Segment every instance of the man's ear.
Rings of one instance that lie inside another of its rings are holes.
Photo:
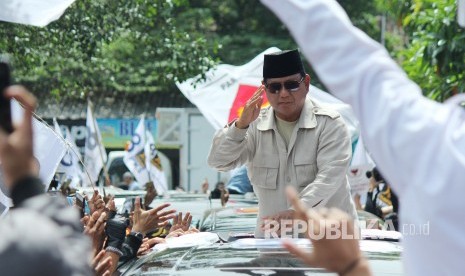
[[[311,78],[309,74],[305,74],[305,85],[308,92],[309,90]]]

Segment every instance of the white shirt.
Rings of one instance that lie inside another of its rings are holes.
[[[363,136],[366,144],[380,170],[399,196],[401,223],[406,225],[404,229],[404,252],[403,256],[407,275],[463,275],[463,262],[465,254],[465,221],[463,212],[465,205],[463,197],[465,190],[465,110],[455,104],[441,104],[430,100],[422,96],[420,88],[407,77],[382,46],[354,27],[341,7],[334,0],[262,0],[287,26],[320,78],[333,94],[352,106],[360,122]],[[418,234],[410,233],[408,229],[413,229]]]
[[[131,191],[141,190],[141,188],[139,184],[135,181],[132,181],[128,187],[128,190]]]

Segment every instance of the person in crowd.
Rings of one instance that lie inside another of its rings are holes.
[[[34,165],[32,133],[32,113],[37,105],[34,97],[21,86],[11,86],[3,93],[9,98],[14,98],[24,106],[25,112],[23,120],[10,135],[0,128],[0,158],[2,162],[2,171],[5,188],[9,191],[14,207],[6,217],[2,219],[0,226],[0,232],[3,236],[0,240],[0,268],[9,275],[92,275],[93,273],[90,262],[90,242],[83,234],[77,210],[67,205],[66,201],[61,197],[52,197],[44,193],[45,186],[37,177],[37,172]]]
[[[209,184],[207,176],[204,180],[205,181],[201,184],[201,188],[202,194],[205,194],[210,195]]]
[[[320,78],[331,93],[350,104],[359,120],[365,143],[378,167],[399,198],[401,225],[416,229],[416,234],[404,235],[403,243],[404,247],[403,258],[406,275],[459,275],[463,273],[463,256],[465,252],[465,241],[463,237],[464,221],[460,219],[465,203],[462,199],[465,189],[463,182],[465,178],[465,111],[461,104],[464,100],[463,95],[456,95],[445,103],[438,103],[423,96],[421,90],[391,58],[384,48],[355,27],[337,2],[333,0],[260,0],[285,23]],[[429,230],[427,234],[420,231],[425,224]],[[320,259],[337,261],[321,254]]]
[[[227,185],[228,192],[231,194],[244,194],[253,192],[253,188],[250,182],[247,172],[247,167],[244,165],[231,171],[231,177],[228,182]]]
[[[220,199],[221,201],[221,205],[224,207],[228,201],[230,196],[228,191],[225,186],[225,183],[221,181],[216,183],[215,188],[210,194],[209,197],[212,199]]]
[[[210,197],[213,199],[217,199],[221,198],[221,194],[228,193],[227,189],[226,191],[225,183],[221,181],[216,183],[215,188],[212,192],[211,190]]]
[[[397,212],[398,214],[398,202],[396,194],[392,190],[390,186],[384,179],[384,178],[376,167],[366,173],[369,180],[369,188],[367,194],[366,203],[364,207],[364,210],[371,213],[384,220],[389,219],[393,224],[394,229],[389,230],[398,230]]]
[[[141,190],[140,186],[139,185],[134,179],[133,174],[128,171],[123,174],[123,181],[121,185],[119,187],[125,190],[135,191],[136,190]]]
[[[264,237],[266,232],[275,231],[280,235],[280,230],[275,227],[281,220],[292,219],[294,210],[290,209],[284,193],[286,185],[294,185],[299,191],[301,197],[308,208],[326,207],[338,207],[356,217],[355,207],[350,195],[350,189],[346,174],[351,156],[351,141],[343,119],[336,111],[320,105],[309,97],[310,77],[305,71],[298,50],[289,50],[265,55],[264,59],[262,84],[245,105],[240,117],[215,134],[208,158],[208,165],[224,172],[246,164],[252,185],[259,200],[259,219],[255,233],[256,237]],[[260,110],[263,100],[264,91],[271,106]]]

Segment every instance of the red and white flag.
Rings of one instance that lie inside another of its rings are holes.
[[[181,92],[196,106],[215,129],[220,129],[229,122],[241,115],[244,105],[257,89],[261,85],[264,55],[280,51],[280,49],[275,47],[271,47],[258,55],[249,62],[241,66],[236,66],[225,64],[221,64],[207,72],[205,81],[197,82],[200,77],[200,75],[177,84]],[[354,141],[358,135],[358,122],[350,106],[337,99],[331,95],[311,85],[308,95],[313,99],[324,105],[333,107],[342,115],[348,127]],[[270,106],[265,92],[262,107]]]

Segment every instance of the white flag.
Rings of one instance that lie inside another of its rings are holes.
[[[167,181],[166,176],[161,165],[161,161],[158,155],[157,156],[158,151],[156,149],[154,140],[152,134],[148,131],[146,131],[146,142],[144,150],[145,154],[145,161],[146,167],[150,175],[150,179],[154,184],[155,189],[156,189],[158,194],[164,194],[168,189]]]
[[[144,117],[142,117],[136,129],[124,158],[124,162],[139,184],[144,185],[151,180],[154,184],[154,186],[159,194],[163,194],[167,189],[167,182],[165,174],[162,170],[160,160],[157,154],[152,134],[146,130]]]
[[[369,180],[366,176],[366,172],[372,170],[375,166],[374,162],[370,157],[365,149],[364,142],[363,144],[362,136],[359,136],[349,168],[348,173],[348,178],[351,188],[351,193],[361,195],[361,202],[365,202],[366,196],[369,186]]]
[[[78,183],[83,172],[82,171],[79,160],[81,157],[79,150],[76,145],[74,139],[70,133],[68,128],[66,128],[66,135],[64,135],[66,143],[67,148],[66,152],[59,165],[57,169],[57,173],[63,173],[68,179],[72,179],[71,187],[75,188]],[[59,135],[63,136],[61,129],[55,118],[53,120],[54,122],[55,130]]]
[[[206,73],[206,80],[200,83],[196,83],[200,75],[177,84],[181,92],[196,106],[215,129],[219,129],[232,120],[239,117],[246,102],[258,88],[261,84],[262,78],[264,54],[276,52],[281,50],[273,46],[261,53],[245,65],[237,66],[222,64],[217,66]],[[359,123],[354,114],[350,106],[312,85],[309,91],[308,96],[322,104],[332,107],[339,112],[344,119],[354,142],[358,136],[358,129]],[[262,107],[270,106],[264,92],[264,99]]]
[[[144,151],[145,139],[145,119],[143,115],[142,117],[138,124],[132,137],[125,155],[128,158],[134,157]]]
[[[107,160],[107,157],[105,149],[101,143],[102,139],[97,123],[93,115],[90,102],[88,105],[86,123],[87,133],[85,145],[85,167],[90,177],[92,182],[94,183],[98,180],[99,174],[105,164]],[[83,179],[90,185],[87,178]]]
[[[149,177],[148,172],[145,165],[144,146],[146,141],[145,136],[145,120],[143,115],[138,124],[132,137],[124,157],[123,160],[125,164],[133,175],[139,184],[143,185],[149,181]]]
[[[33,143],[34,155],[39,164],[39,177],[43,182],[47,189],[55,174],[57,168],[66,151],[66,146],[64,141],[48,126],[34,118],[33,119]],[[14,122],[19,124],[22,120],[24,111],[20,104],[14,100],[12,100],[12,117]]]
[[[37,26],[42,27],[59,18],[64,12],[75,0],[2,0],[0,3],[0,21],[4,21]]]

